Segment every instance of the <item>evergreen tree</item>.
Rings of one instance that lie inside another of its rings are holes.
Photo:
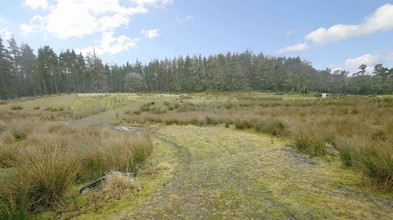
[[[17,44],[15,38],[12,36],[8,41],[9,46],[8,49],[8,55],[11,65],[12,89],[12,93],[17,97],[21,95],[22,80],[22,76],[20,70],[20,60],[21,54],[20,49]]]
[[[90,90],[93,92],[106,92],[108,91],[107,78],[107,73],[105,68],[101,60],[97,57],[95,53],[94,52],[92,56],[87,56],[86,62],[88,75],[90,76]]]
[[[22,84],[23,86],[21,95],[24,96],[35,96],[37,93],[37,88],[39,85],[39,83],[36,83],[34,76],[34,71],[36,63],[36,56],[31,48],[28,44],[22,44],[20,48],[21,52],[20,63],[20,73],[22,76],[23,81]]]
[[[36,70],[37,72],[37,77],[40,82],[39,90],[41,94],[50,94],[59,93],[58,82],[59,75],[58,72],[58,59],[57,55],[53,50],[53,49],[48,46],[45,46],[38,49],[38,54]]]
[[[10,87],[12,83],[12,65],[9,58],[7,51],[4,46],[3,43],[1,36],[0,39],[0,98],[3,99],[12,97],[12,91]]]

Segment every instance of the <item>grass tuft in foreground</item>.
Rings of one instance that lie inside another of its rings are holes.
[[[32,117],[27,119],[9,118],[0,135],[0,164],[2,168],[0,172],[0,219],[8,219],[23,218],[31,214],[52,209],[62,202],[68,190],[74,185],[93,180],[110,171],[127,172],[137,172],[138,167],[149,155],[152,151],[152,144],[147,134],[141,132],[135,133],[129,133],[108,129],[88,127],[75,127],[57,123],[43,122],[39,118]],[[24,127],[31,128],[23,131],[23,138],[17,138],[14,131]]]

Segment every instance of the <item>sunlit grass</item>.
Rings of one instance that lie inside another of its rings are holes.
[[[333,97],[325,99],[319,99],[314,96],[292,95],[271,95],[253,93],[249,94],[244,93],[234,94],[216,94],[180,96],[176,99],[155,102],[154,108],[147,102],[141,105],[142,110],[135,114],[124,114],[118,123],[145,124],[185,125],[190,124],[201,126],[223,125],[227,127],[233,126],[237,129],[250,129],[275,136],[287,137],[293,140],[293,146],[302,152],[314,156],[325,156],[328,152],[328,144],[339,149],[343,163],[361,171],[368,178],[381,185],[393,186],[390,175],[374,174],[377,172],[370,169],[384,169],[384,173],[388,172],[392,159],[389,155],[393,144],[393,117],[391,113],[393,109],[393,99],[389,97]],[[372,156],[361,146],[373,146]],[[343,144],[357,141],[360,137],[362,141],[350,146]],[[370,161],[376,162],[379,160],[383,161],[374,166]],[[160,114],[157,114],[156,108],[161,108]]]
[[[139,165],[148,157],[152,150],[152,145],[148,136],[144,133],[126,133],[107,128],[79,126],[73,126],[45,121],[38,117],[34,116],[19,117],[13,114],[9,115],[5,113],[0,116],[1,127],[0,136],[0,165],[3,169],[0,173],[0,183],[2,187],[0,194],[1,201],[0,208],[0,217],[15,218],[21,215],[27,215],[56,207],[63,199],[66,193],[72,185],[94,180],[110,171],[118,171],[128,173],[136,173]]]

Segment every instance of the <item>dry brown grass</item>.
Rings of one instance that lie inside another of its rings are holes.
[[[293,146],[301,151],[314,156],[323,156],[328,153],[327,145],[335,147],[340,153],[344,163],[358,169],[378,185],[382,185],[392,188],[392,169],[393,131],[393,98],[389,97],[335,97],[319,100],[283,100],[279,98],[268,98],[240,96],[229,98],[225,101],[219,100],[196,104],[192,100],[172,103],[162,103],[156,102],[156,106],[167,107],[166,111],[158,115],[148,109],[138,114],[132,114],[124,115],[121,121],[123,123],[157,123],[181,125],[191,124],[201,126],[222,124],[229,128],[232,124],[236,129],[249,129],[277,136],[284,136],[293,139]]]
[[[136,172],[138,167],[152,151],[152,144],[146,133],[126,133],[107,128],[94,127],[72,126],[59,123],[44,121],[39,116],[32,116],[18,117],[17,114],[0,114],[0,166],[4,169],[0,170],[0,184],[2,188],[0,195],[0,217],[11,218],[24,213],[35,213],[56,206],[63,198],[68,189],[74,184],[92,180],[101,176],[109,171]]]
[[[96,199],[103,200],[115,199],[117,200],[127,196],[135,189],[138,189],[139,187],[133,177],[131,173],[124,173],[116,171],[111,171],[107,176],[105,180],[104,180],[100,189],[96,194]]]

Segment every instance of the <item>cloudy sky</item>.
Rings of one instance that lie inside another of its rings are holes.
[[[92,51],[93,46],[96,52],[105,62],[122,64],[128,61],[133,62],[137,59],[147,63],[150,59],[200,54],[204,56],[224,52],[241,52],[248,49],[256,53],[262,52],[272,56],[299,56],[309,61],[318,69],[332,68],[343,68],[354,72],[361,63],[369,65],[371,69],[375,64],[382,63],[386,66],[393,67],[393,2],[380,0],[303,0],[289,1],[267,0],[3,0],[0,10],[0,35],[3,40],[8,38],[13,34],[18,43],[26,42],[36,51],[40,46],[49,45],[58,53],[67,49],[74,49],[85,54]]]

